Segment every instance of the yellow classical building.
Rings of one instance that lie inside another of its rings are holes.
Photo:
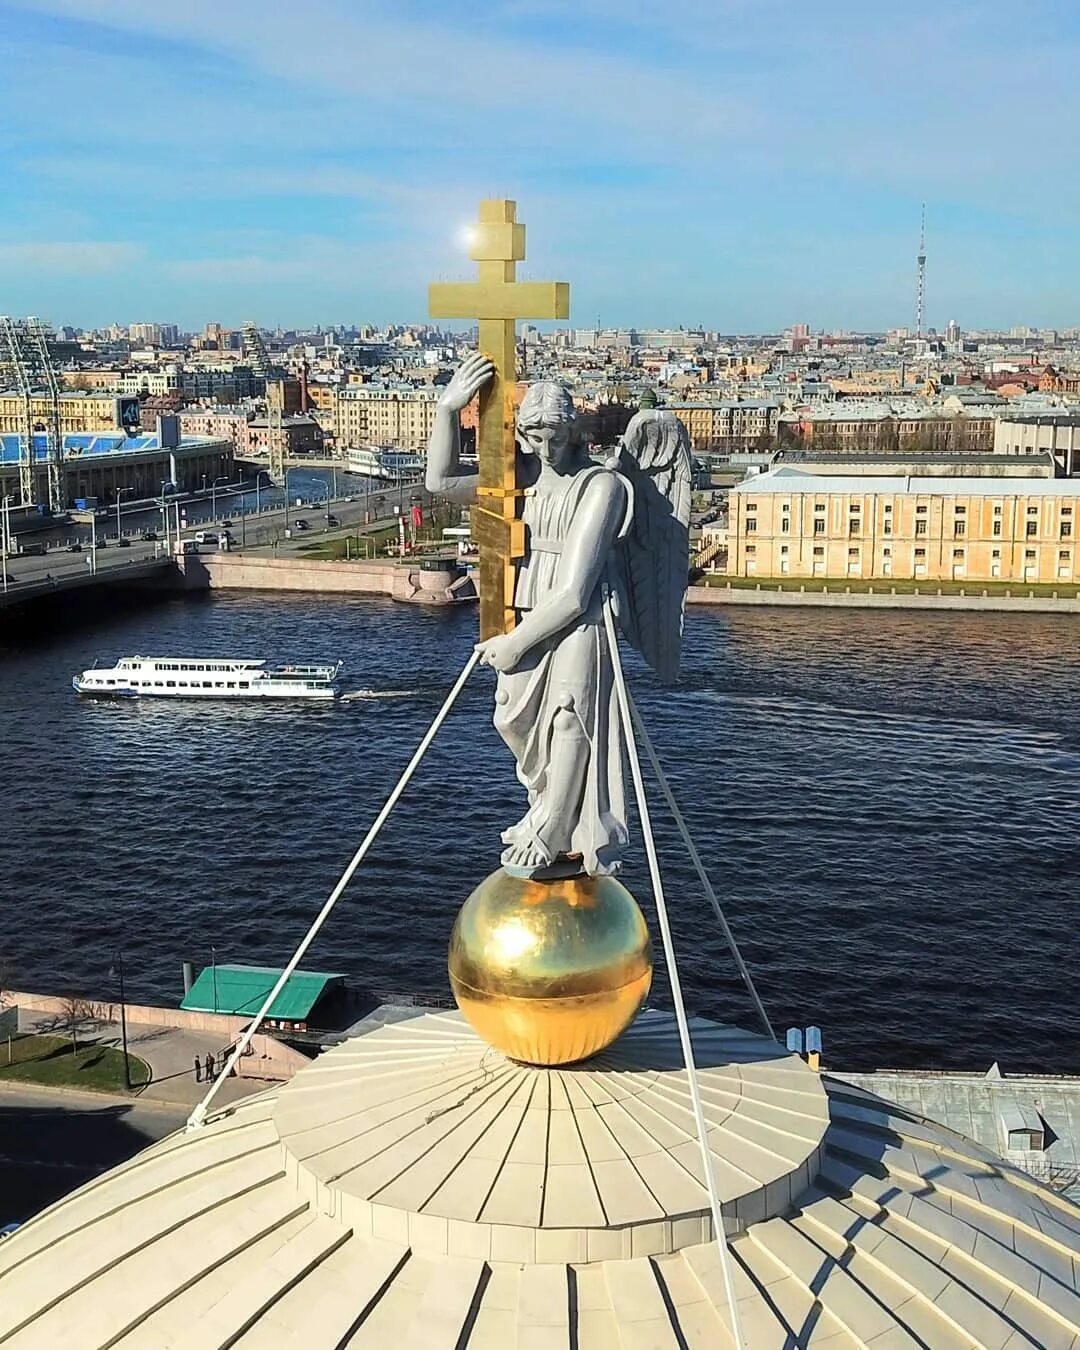
[[[745,480],[730,491],[727,571],[729,575],[854,580],[995,581],[1053,583],[1078,581],[1076,524],[1080,513],[1080,480],[985,477],[869,477],[810,475],[791,468],[778,468]]]
[[[61,429],[63,434],[117,431],[126,423],[138,424],[138,400],[130,397],[118,397],[112,393],[80,393],[60,394],[59,401]],[[16,392],[1,392],[0,397],[0,433],[20,433],[24,425],[24,399]],[[30,401],[31,418],[36,430],[45,430],[49,423],[51,404],[48,396],[33,394]]]
[[[432,431],[440,390],[433,388],[394,387],[371,385],[346,385],[338,390],[335,405],[335,428],[338,444],[345,448],[382,445],[417,451],[424,449]]]

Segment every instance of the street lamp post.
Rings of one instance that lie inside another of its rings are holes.
[[[218,991],[217,978],[216,955],[216,948],[211,945],[213,990],[214,1012],[217,1013],[218,1009]]]
[[[10,503],[14,498],[10,495],[5,495],[0,503],[0,539],[2,547],[3,590],[6,594],[9,585],[8,570],[8,560],[11,549],[10,532]]]
[[[215,478],[211,485],[212,520],[216,520],[216,488],[219,483],[228,482],[229,480],[227,476]]]
[[[121,520],[121,510],[122,494],[126,492],[131,492],[135,490],[130,487],[120,487],[116,489],[117,502],[116,500],[117,522],[117,539],[121,538],[121,531],[122,527]]]
[[[130,1091],[132,1087],[128,1049],[126,1021],[126,1001],[124,979],[123,954],[118,951],[114,956],[114,961],[109,973],[113,976],[118,976],[119,982],[120,1014],[125,1086]]]

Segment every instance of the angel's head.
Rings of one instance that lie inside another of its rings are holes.
[[[551,381],[541,381],[530,386],[524,397],[517,416],[517,439],[524,453],[536,455],[543,461],[557,468],[567,465],[577,457],[581,444],[576,412],[570,393],[564,385]]]

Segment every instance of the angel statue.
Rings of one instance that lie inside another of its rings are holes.
[[[524,488],[525,556],[518,562],[515,587],[516,627],[481,643],[481,661],[497,671],[494,725],[515,756],[518,777],[528,793],[528,810],[503,833],[502,865],[514,875],[536,879],[617,872],[627,840],[623,738],[603,610],[609,596],[622,631],[662,681],[672,683],[678,671],[687,573],[690,500],[690,450],[685,428],[673,414],[654,410],[638,412],[631,420],[616,454],[602,463],[590,459],[569,391],[561,384],[544,380],[528,388],[517,414],[517,484]],[[460,412],[493,374],[492,362],[479,353],[468,356],[441,396],[427,455],[427,489],[464,504],[476,500],[477,473],[459,466]]]

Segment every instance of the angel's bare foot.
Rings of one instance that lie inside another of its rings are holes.
[[[504,866],[522,870],[531,870],[544,868],[551,865],[552,860],[546,849],[535,838],[508,847],[501,855],[501,861]]]

